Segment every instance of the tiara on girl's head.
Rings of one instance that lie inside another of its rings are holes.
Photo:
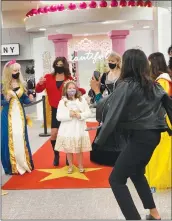
[[[77,77],[75,76],[73,76],[73,79],[76,83],[77,81]]]
[[[12,59],[14,60],[9,61],[6,65],[6,67],[10,67],[9,66],[16,63],[16,60]]]
[[[68,83],[72,83],[76,85],[76,82],[73,80],[68,80],[64,82],[64,86],[65,88]]]

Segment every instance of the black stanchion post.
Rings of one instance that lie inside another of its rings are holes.
[[[51,134],[47,133],[47,129],[46,114],[46,109],[45,96],[42,96],[43,108],[43,113],[44,127],[44,133],[39,134],[40,137],[46,137],[51,136],[49,135]]]

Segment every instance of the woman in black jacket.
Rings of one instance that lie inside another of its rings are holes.
[[[113,88],[115,87],[116,82],[118,79],[120,75],[121,71],[121,56],[114,52],[113,52],[108,55],[108,60],[107,58],[109,68],[108,72],[103,74],[97,82],[94,76],[90,83],[91,88],[90,93],[91,95],[92,93],[92,99],[93,103],[98,102],[101,98],[105,97],[113,92]],[[117,146],[116,142],[120,136],[116,136],[114,140],[114,136],[111,136],[106,143],[106,150],[101,151],[101,149],[96,149],[96,145],[93,140],[92,146],[92,150],[90,153],[90,159],[91,161],[102,165],[113,166],[115,165],[116,160],[120,154],[120,150],[117,150]],[[99,133],[99,129],[98,128],[95,139],[97,137]]]
[[[150,210],[150,214],[146,218],[147,220],[160,219],[160,216],[156,208],[146,177],[144,176],[145,168],[149,161],[156,147],[160,143],[161,132],[168,130],[168,127],[165,120],[165,109],[172,123],[172,101],[165,92],[160,85],[151,81],[149,64],[146,56],[143,51],[136,49],[132,49],[125,52],[123,56],[122,63],[121,77],[113,93],[106,100],[97,104],[97,117],[98,121],[103,116],[101,129],[95,141],[97,148],[106,149],[104,145],[109,137],[117,130],[121,131],[121,134],[129,139],[127,145],[118,158],[115,164],[115,168],[112,172],[109,179],[110,185],[118,203],[124,215],[127,220],[140,220],[141,218],[134,204],[127,186],[126,185],[128,177],[132,180],[145,208]]]

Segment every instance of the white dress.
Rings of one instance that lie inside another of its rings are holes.
[[[67,153],[74,153],[87,152],[92,150],[88,131],[85,131],[86,127],[86,122],[85,120],[90,117],[91,113],[91,112],[88,105],[86,101],[82,96],[81,98],[81,102],[79,99],[73,100],[68,100],[68,99],[64,97],[60,102],[58,106],[57,113],[57,120],[61,122],[58,132],[55,149],[57,151],[61,151]],[[76,111],[80,111],[81,119],[71,118],[70,115],[70,110]]]

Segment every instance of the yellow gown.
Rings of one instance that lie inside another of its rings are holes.
[[[51,110],[51,106],[49,104],[48,97],[49,96],[45,95],[45,100],[46,108],[45,106],[46,110],[46,118],[47,128],[51,128],[51,113],[52,115]],[[42,124],[42,127],[44,127],[44,124]]]
[[[47,128],[51,128],[51,106],[49,104],[48,98],[46,94],[46,118],[47,124]]]
[[[148,180],[150,187],[154,187],[157,189],[155,190],[160,190],[167,189],[172,187],[172,183],[171,181],[172,177],[172,172],[171,167],[172,161],[171,157],[172,151],[172,139],[168,134],[167,132],[163,132],[162,134],[161,132],[161,140],[159,144],[155,150],[151,159],[149,163],[146,168],[146,176]],[[157,80],[168,94],[172,89],[170,86],[169,82],[165,79],[161,78]],[[171,128],[170,122],[167,116],[167,122],[170,128]]]

